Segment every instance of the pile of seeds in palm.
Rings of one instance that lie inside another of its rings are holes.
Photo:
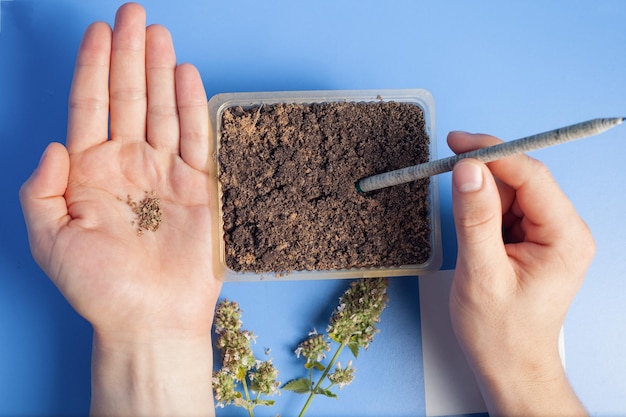
[[[137,234],[142,236],[145,230],[154,232],[158,229],[161,223],[163,213],[160,207],[160,198],[158,198],[154,192],[149,194],[146,190],[146,194],[140,202],[133,201],[129,195],[126,201],[136,215],[136,219],[132,224],[137,226]]]

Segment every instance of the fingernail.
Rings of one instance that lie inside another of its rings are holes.
[[[466,162],[461,161],[454,167],[453,174],[453,182],[456,189],[461,192],[465,193],[478,191],[482,188],[483,182],[483,173],[481,167],[475,163],[466,161]]]

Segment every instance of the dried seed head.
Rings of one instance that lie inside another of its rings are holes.
[[[271,360],[261,362],[257,363],[254,372],[249,373],[249,378],[251,381],[251,388],[252,390],[264,395],[269,395],[280,394],[278,387],[280,386],[280,382],[276,380],[278,376],[278,370],[273,365]]]
[[[330,344],[325,335],[315,332],[309,335],[311,336],[299,345],[295,351],[298,358],[301,354],[306,359],[307,363],[318,362],[322,360],[330,350]]]
[[[229,370],[223,369],[213,374],[212,383],[215,398],[218,407],[223,407],[230,404],[242,395],[235,390],[236,382],[234,376]]]
[[[242,324],[241,317],[242,311],[240,308],[238,303],[227,300],[229,299],[225,299],[217,305],[214,322],[215,322],[215,330],[218,334],[223,332],[226,330],[231,330],[235,331],[240,329]]]
[[[246,371],[252,368],[256,362],[254,355],[251,348],[251,343],[256,341],[256,337],[252,332],[241,329],[241,317],[242,311],[237,303],[226,299],[217,304],[214,322],[215,324],[215,332],[219,335],[216,344],[221,352],[222,356],[223,369],[227,369],[234,373],[236,379],[240,380],[245,377],[245,373],[241,374],[240,370]]]
[[[353,381],[354,377],[355,368],[352,367],[352,361],[350,361],[346,368],[342,368],[341,363],[337,362],[336,368],[334,372],[329,374],[328,377],[331,383],[338,385],[341,390],[344,386],[348,385]]]
[[[363,348],[367,348],[378,331],[376,325],[380,320],[380,316],[388,301],[387,289],[388,281],[384,278],[367,278],[353,281],[349,289],[344,293],[340,299],[339,305],[332,315],[327,331],[331,339],[339,343],[351,343]]]

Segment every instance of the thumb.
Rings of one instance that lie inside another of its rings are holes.
[[[68,184],[69,168],[69,156],[64,146],[59,143],[51,143],[44,152],[37,168],[30,177],[23,185],[20,190],[19,196],[28,231],[29,240],[35,260],[41,264],[41,256],[49,251],[59,230],[66,221],[68,213],[67,205],[64,196]]]
[[[493,176],[485,164],[479,161],[471,159],[464,159],[455,164],[452,176],[453,213],[454,217],[458,244],[457,268],[463,268],[468,274],[479,270],[483,273],[497,268],[495,260],[502,260],[506,256],[502,236],[502,210],[500,196]]]

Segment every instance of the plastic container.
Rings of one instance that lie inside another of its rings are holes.
[[[431,177],[430,183],[429,204],[431,256],[425,263],[416,265],[400,265],[392,267],[304,271],[296,271],[278,276],[274,273],[237,272],[228,268],[225,261],[225,246],[222,216],[222,201],[221,186],[218,179],[218,159],[220,144],[220,134],[222,115],[225,109],[236,106],[248,107],[264,104],[289,103],[312,104],[310,103],[391,101],[416,104],[423,110],[426,126],[426,131],[430,138],[430,160],[436,159],[435,113],[433,96],[425,89],[403,89],[401,90],[343,90],[238,93],[227,93],[215,95],[209,100],[210,130],[210,151],[212,156],[209,170],[210,180],[213,250],[212,254],[214,273],[217,277],[226,281],[293,280],[302,279],[327,279],[402,276],[416,276],[439,270],[442,263],[442,250],[439,211],[438,181],[436,177]]]

